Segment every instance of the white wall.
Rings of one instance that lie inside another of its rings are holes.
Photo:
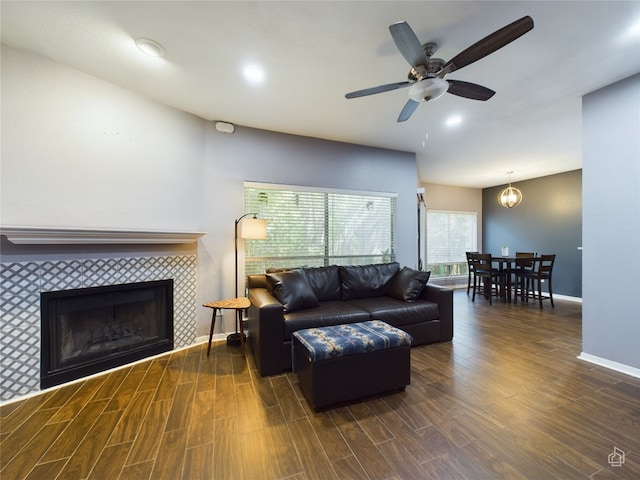
[[[640,73],[627,79],[587,95],[583,99],[583,347],[582,358],[622,369],[629,366],[636,375],[640,373]]]
[[[414,154],[372,148],[239,127],[232,135],[215,132],[213,123],[159,104],[122,88],[43,58],[2,45],[2,128],[0,218],[2,225],[204,231],[208,234],[198,242],[197,335],[207,335],[211,311],[202,307],[201,303],[234,296],[234,220],[244,213],[243,186],[245,180],[252,181],[398,193],[397,257],[400,264],[413,266],[417,263],[415,197],[417,182],[417,168]],[[224,330],[233,331],[233,315],[226,312]],[[30,255],[19,248],[15,255]]]
[[[3,225],[57,226],[150,229],[198,230],[203,193],[202,160],[205,153],[205,125],[201,119],[161,105],[114,85],[45,59],[2,45],[1,172],[0,219]]]

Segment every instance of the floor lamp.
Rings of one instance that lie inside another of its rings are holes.
[[[256,218],[258,213],[248,213],[235,220],[235,233],[234,237],[235,243],[235,297],[238,298],[238,239],[266,239],[267,229],[267,224],[266,220]],[[242,311],[237,309],[236,320],[236,332],[227,336],[227,345],[240,345],[240,329],[242,326]],[[251,218],[245,218],[249,216],[254,216]]]

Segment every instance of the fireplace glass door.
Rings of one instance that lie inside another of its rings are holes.
[[[173,279],[41,293],[42,342],[41,361],[41,387],[45,388],[118,366],[173,349]]]

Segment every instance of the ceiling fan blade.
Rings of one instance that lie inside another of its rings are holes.
[[[498,30],[472,45],[459,54],[444,65],[443,70],[448,70],[449,73],[462,68],[494,52],[510,43],[526,33],[534,27],[533,19],[529,16],[526,16]]]
[[[373,87],[361,90],[348,93],[345,96],[345,98],[349,99],[372,95],[402,88],[409,86],[412,83],[408,81],[403,81],[405,82],[400,82]]]
[[[403,108],[398,117],[397,122],[403,122],[409,119],[411,115],[415,112],[420,103],[413,100],[409,99]]]
[[[428,62],[421,43],[420,42],[412,29],[406,22],[402,21],[389,26],[390,33],[397,47],[400,52],[411,66],[414,67],[421,65],[426,66]]]
[[[468,82],[456,80],[446,80],[449,84],[448,93],[462,97],[475,100],[485,101],[491,98],[496,92],[486,87]]]

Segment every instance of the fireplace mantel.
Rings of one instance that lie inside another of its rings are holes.
[[[14,244],[53,245],[79,244],[174,244],[193,243],[206,234],[205,232],[166,231],[138,230],[114,229],[92,229],[63,227],[0,226],[0,235],[6,236],[9,241]]]

